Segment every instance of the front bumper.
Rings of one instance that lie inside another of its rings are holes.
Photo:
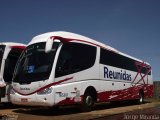
[[[13,93],[15,94],[10,94],[10,98],[12,103],[18,105],[33,106],[53,106],[54,104],[54,98],[52,94],[42,95],[38,95],[37,93],[30,95],[24,96],[26,95],[21,95],[17,93]]]

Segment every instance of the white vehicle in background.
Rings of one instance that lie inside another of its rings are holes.
[[[13,104],[23,105],[40,106],[68,105],[73,104],[81,104],[84,111],[90,111],[93,107],[95,102],[106,102],[113,101],[132,100],[136,99],[142,103],[145,97],[151,97],[153,94],[153,88],[152,73],[151,68],[149,64],[140,60],[125,54],[111,47],[84,36],[68,32],[50,32],[34,37],[28,45],[25,51],[17,63],[16,68],[14,73],[12,86],[13,88],[10,96]]]
[[[14,70],[16,64],[22,52],[25,48],[26,46],[24,44],[8,42],[4,42],[0,43],[0,102],[9,102],[10,100],[9,96],[9,92],[11,88],[11,84]]]

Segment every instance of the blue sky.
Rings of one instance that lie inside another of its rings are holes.
[[[153,80],[160,80],[160,6],[160,0],[0,0],[0,42],[11,41],[16,42],[27,43],[35,36],[42,33],[46,32],[55,31],[59,31],[59,30],[72,32],[84,35],[109,45],[125,53],[148,62],[151,64],[153,71]]]

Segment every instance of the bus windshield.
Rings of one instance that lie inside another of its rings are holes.
[[[15,73],[14,72],[13,82],[17,82],[21,84],[29,83],[37,81],[45,80],[48,79],[51,72],[52,67],[56,52],[59,45],[59,43],[58,42],[54,42],[53,47],[52,45],[52,50],[48,53],[45,52],[45,48],[46,42],[43,42],[39,43],[33,44],[29,46],[28,46],[24,52],[22,54],[16,66]]]
[[[4,52],[5,46],[6,45],[0,45],[0,70],[1,68],[2,60]]]

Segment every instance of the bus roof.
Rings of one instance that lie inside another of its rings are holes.
[[[28,45],[29,45],[39,42],[46,42],[50,37],[55,36],[66,38],[71,39],[80,40],[89,44],[89,43],[93,43],[93,44],[101,47],[106,49],[117,53],[127,57],[133,59],[142,63],[143,61],[141,60],[126,54],[119,51],[112,47],[108,45],[106,45],[93,39],[77,34],[69,32],[61,31],[57,31],[55,32],[50,32],[42,34],[39,35],[34,37]],[[145,62],[144,63],[149,65],[149,63]],[[73,41],[74,43],[74,40]]]
[[[30,41],[29,45],[32,44],[39,42],[44,42],[48,40],[51,36],[56,36],[66,38],[78,40],[83,40],[85,42],[90,42],[101,46],[105,48],[107,48],[114,51],[118,51],[117,50],[111,47],[97,41],[87,37],[77,34],[69,32],[62,31],[59,31],[55,32],[50,32],[39,35],[33,38],[31,42]]]
[[[23,49],[27,46],[25,44],[12,42],[0,42],[0,45],[5,45],[11,47],[18,48],[22,48]]]
[[[0,42],[0,46],[1,45],[14,46],[12,45],[17,46],[15,45],[20,46],[27,46],[25,44],[13,42]]]

